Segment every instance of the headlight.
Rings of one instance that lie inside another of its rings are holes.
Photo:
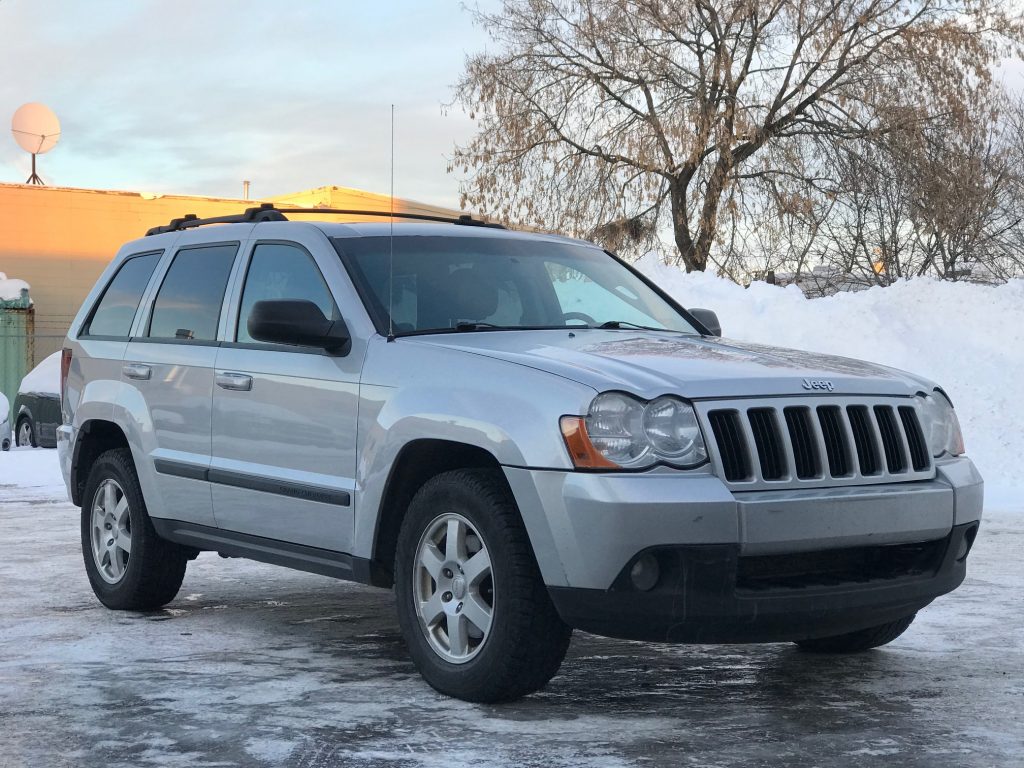
[[[703,463],[708,456],[694,409],[689,404],[675,398],[663,397],[648,403],[644,410],[643,424],[644,432],[655,454],[662,459],[687,465]]]
[[[707,461],[707,451],[694,409],[686,401],[666,396],[647,402],[622,393],[610,392],[598,395],[593,401],[585,418],[568,416],[562,418],[562,432],[575,465],[580,468],[612,468],[643,469],[661,461],[679,467],[694,467]]]
[[[621,467],[649,466],[657,460],[652,454],[650,443],[644,436],[643,427],[644,406],[642,402],[619,393],[603,393],[592,401],[586,420],[586,430],[594,449],[608,460]]]
[[[930,394],[922,397],[921,420],[925,438],[933,456],[938,457],[947,452],[955,456],[964,453],[964,442],[956,414],[949,400],[937,390]]]

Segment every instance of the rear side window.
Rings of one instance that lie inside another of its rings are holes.
[[[143,293],[163,252],[155,252],[131,257],[125,261],[107,287],[84,331],[84,335],[118,337],[127,338]]]
[[[315,303],[328,319],[337,319],[339,313],[322,275],[309,253],[299,247],[281,243],[261,243],[256,246],[249,266],[243,291],[237,331],[237,342],[253,342],[247,330],[248,318],[254,304],[262,300],[287,299],[303,299]]]
[[[181,249],[175,256],[156,297],[150,321],[149,337],[190,341],[213,341],[216,337],[219,317],[227,283],[238,247],[237,243]]]

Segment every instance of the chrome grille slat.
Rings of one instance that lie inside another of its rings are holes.
[[[903,473],[908,466],[906,441],[896,423],[896,416],[892,406],[875,405],[873,411],[882,441],[886,465],[889,472],[893,474]]]
[[[840,406],[835,405],[821,405],[814,410],[818,421],[818,430],[825,448],[825,453],[828,463],[828,471],[831,477],[838,478],[849,476],[853,470],[850,452],[851,441],[848,436],[849,427],[845,423]]]
[[[751,490],[875,484],[932,479],[935,471],[921,431],[916,403],[912,397],[824,396],[809,397],[769,398],[715,402],[699,400],[695,405],[709,440],[712,464],[719,475],[735,490]]]
[[[865,477],[861,471],[859,458],[856,447],[856,442],[853,427],[850,421],[847,408],[839,406],[838,411],[840,424],[846,436],[846,450],[849,463],[847,468],[849,476],[858,481],[862,478]]]
[[[814,435],[809,408],[789,406],[782,409],[787,428],[783,431],[783,441],[788,450],[787,458],[798,479],[806,480],[817,477],[821,468],[820,452]]]
[[[739,418],[738,410],[720,410],[710,416],[710,423],[716,444],[720,446],[718,455],[721,465],[721,472],[727,481],[738,481],[750,479],[750,465],[745,449],[744,441],[740,440],[740,432],[737,422]]]
[[[747,410],[747,416],[754,439],[754,443],[759,460],[762,478],[766,480],[780,480],[786,477],[788,466],[792,466],[792,456],[788,457],[782,447],[780,431],[775,415],[774,409],[766,408],[756,408]]]
[[[740,427],[741,433],[744,437],[744,442],[750,461],[749,465],[753,477],[757,480],[764,482],[767,479],[763,476],[760,462],[758,458],[755,446],[756,444],[752,428],[744,410],[740,410],[739,417],[736,424]]]
[[[930,461],[929,453],[921,427],[913,408],[909,406],[898,406],[904,435],[908,443],[908,454],[911,459],[913,468],[916,472],[926,468]]]

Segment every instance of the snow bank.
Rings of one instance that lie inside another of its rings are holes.
[[[920,278],[891,286],[809,300],[795,286],[779,287],[756,282],[748,289],[706,273],[687,274],[680,269],[665,265],[652,253],[639,261],[638,268],[685,306],[712,308],[719,316],[725,337],[859,358],[915,372],[937,381],[949,394],[955,404],[969,453],[986,479],[986,495],[994,506],[1024,494],[1024,323],[1024,279],[993,287]]]
[[[60,395],[60,387],[61,352],[58,351],[47,357],[23,378],[18,393],[39,393]]]
[[[13,448],[9,451],[0,453],[0,510],[7,503],[22,498],[28,490],[35,498],[57,501],[67,501],[67,492],[63,482],[57,450],[42,448]]]

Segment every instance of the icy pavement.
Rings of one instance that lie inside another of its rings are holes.
[[[207,553],[191,565],[180,595],[166,610],[156,614],[110,613],[95,601],[84,575],[79,547],[77,510],[64,501],[58,479],[44,469],[56,452],[39,452],[30,463],[20,450],[0,460],[0,766],[265,766],[574,766],[1023,766],[1024,754],[1024,516],[1020,510],[988,513],[963,588],[923,611],[909,632],[885,649],[846,659],[804,655],[787,645],[705,647],[643,645],[577,634],[561,672],[543,693],[507,706],[476,706],[440,697],[423,683],[402,649],[390,593]]]

